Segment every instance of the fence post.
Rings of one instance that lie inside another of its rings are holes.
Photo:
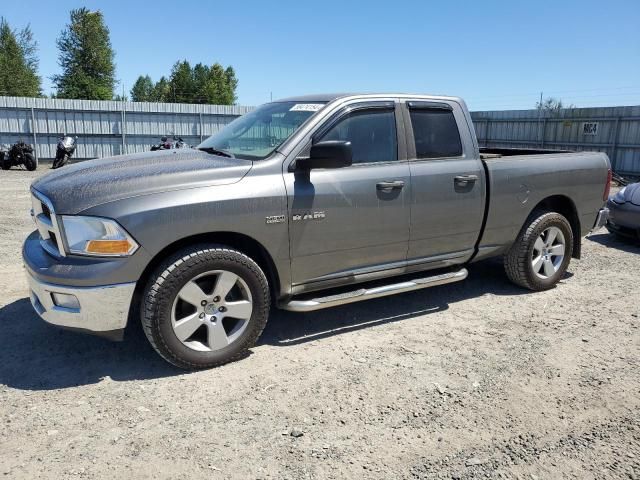
[[[199,127],[200,135],[200,143],[202,143],[203,139],[203,118],[202,111],[199,112],[200,122],[200,129]]]
[[[35,114],[34,107],[31,107],[31,129],[33,137],[35,160],[38,161],[37,139],[36,133],[36,129]]]
[[[122,146],[122,150],[121,154],[125,154],[126,145],[125,124],[125,116],[124,101],[122,102],[121,121],[121,126]]]
[[[546,126],[547,120],[546,116],[543,120],[542,125],[541,145],[541,148],[544,148],[545,137],[546,133]]]

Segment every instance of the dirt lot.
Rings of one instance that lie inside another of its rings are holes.
[[[260,343],[246,359],[215,370],[186,374],[167,365],[154,353],[135,324],[122,344],[57,330],[40,321],[30,307],[20,256],[21,241],[32,228],[29,211],[28,187],[35,174],[14,170],[0,173],[0,241],[4,254],[0,260],[0,478],[286,478],[290,479],[491,478],[551,479],[640,478],[640,287],[640,248],[619,242],[601,230],[584,241],[583,260],[572,262],[567,278],[553,291],[531,294],[510,285],[503,274],[500,261],[474,265],[466,282],[305,315],[274,311]]]

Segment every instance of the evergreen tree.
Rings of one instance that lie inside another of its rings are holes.
[[[114,97],[115,73],[114,52],[111,45],[108,28],[100,11],[92,12],[85,8],[79,8],[71,11],[69,24],[57,40],[57,44],[60,51],[59,62],[63,74],[52,77],[57,90],[56,97],[61,98],[68,98],[102,100],[109,100]]]
[[[173,102],[180,103],[194,103],[193,101],[196,96],[193,73],[193,71],[188,61],[184,60],[175,63],[172,69],[169,81],[169,97]]]
[[[237,99],[236,91],[238,83],[234,68],[230,66],[225,70],[226,82],[226,86],[222,100],[223,100],[223,105],[232,105],[236,103]]]
[[[18,32],[11,29],[9,25],[4,18],[0,18],[0,95],[37,97],[41,95],[41,79],[38,75],[37,45],[29,26]]]
[[[192,99],[194,103],[203,104],[210,103],[207,94],[207,86],[209,74],[209,69],[206,65],[199,63],[193,67],[193,82],[194,94]]]
[[[156,102],[169,102],[170,100],[169,90],[170,90],[169,82],[166,77],[163,76],[154,86],[152,94],[151,101]]]
[[[227,79],[224,68],[219,63],[215,63],[211,68],[210,71],[208,87],[210,92],[210,99],[209,103],[216,104],[224,104],[225,96],[225,92],[227,89]]]
[[[154,85],[149,75],[139,76],[130,92],[131,94],[132,101],[137,102],[149,102],[153,101],[154,93]]]
[[[229,66],[225,69],[221,64],[216,63],[210,67],[199,62],[193,68],[187,60],[182,60],[174,63],[169,79],[162,77],[154,86],[150,76],[140,76],[131,91],[133,101],[144,101],[230,105],[237,101],[236,90],[238,81],[233,68]]]

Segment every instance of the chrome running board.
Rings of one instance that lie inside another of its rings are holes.
[[[393,284],[386,285],[368,288],[361,288],[357,290],[340,294],[314,298],[297,300],[293,299],[284,304],[280,305],[281,309],[297,312],[307,312],[366,300],[440,285],[456,282],[463,280],[468,277],[468,271],[464,268],[458,271],[405,281]]]

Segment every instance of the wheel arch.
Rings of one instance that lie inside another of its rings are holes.
[[[569,221],[572,231],[574,239],[571,258],[580,259],[581,253],[581,229],[579,217],[575,203],[568,197],[564,195],[552,195],[541,200],[531,211],[527,221],[528,222],[532,214],[537,211],[552,211],[562,214]]]
[[[160,263],[170,255],[185,247],[200,244],[218,244],[235,249],[246,255],[256,262],[266,275],[269,283],[271,296],[274,300],[280,290],[280,278],[273,258],[264,246],[255,239],[244,234],[233,232],[214,232],[210,233],[198,234],[179,239],[168,245],[154,256],[145,268],[136,285],[136,293],[141,295],[147,283],[150,276]]]

